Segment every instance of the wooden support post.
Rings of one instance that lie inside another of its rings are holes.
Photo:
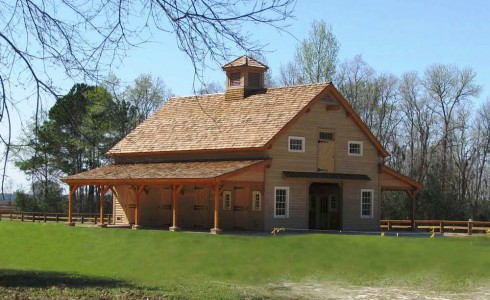
[[[142,227],[139,223],[139,207],[141,194],[143,191],[145,187],[143,184],[142,186],[138,186],[135,188],[136,196],[136,200],[135,213],[134,218],[135,216],[134,224],[132,227],[132,229],[139,229]]]
[[[66,225],[71,226],[75,226],[75,224],[73,221],[73,215],[72,217],[73,211],[73,196],[75,192],[78,187],[77,185],[70,185],[69,188],[69,193],[68,216],[68,221],[66,224]]]
[[[468,226],[467,231],[468,235],[472,235],[472,229],[473,225],[472,223],[472,219],[469,219],[468,222]]]
[[[416,196],[415,191],[406,190],[407,195],[408,195],[411,200],[411,215],[410,213],[411,224],[412,230],[415,231],[416,229],[415,219],[416,211]]]
[[[180,229],[177,225],[177,216],[178,210],[177,212],[178,204],[178,197],[183,187],[183,185],[178,185],[176,186],[172,186],[172,226],[168,229],[171,231],[177,231]]]
[[[214,226],[210,231],[211,234],[219,234],[223,231],[219,228],[219,209],[221,189],[219,182],[218,182],[213,186],[214,202]]]
[[[100,222],[98,226],[98,227],[105,228],[107,227],[107,224],[105,224],[104,219],[104,199],[105,195],[109,189],[109,186],[101,186],[99,187],[100,191],[100,204],[99,202],[100,210],[100,217],[99,215]]]

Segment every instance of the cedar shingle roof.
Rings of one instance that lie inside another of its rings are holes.
[[[226,101],[224,94],[215,94],[176,98],[172,98],[156,112],[111,149],[108,153],[110,155],[161,152],[232,149],[245,148],[258,148],[263,147],[307,105],[329,85],[328,83],[322,83],[278,88],[271,88],[237,101]]]
[[[234,67],[242,67],[246,66],[267,69],[269,67],[252,58],[248,56],[242,56],[222,66],[223,69]]]
[[[245,161],[218,161],[196,162],[161,163],[135,164],[113,164],[94,169],[66,177],[61,180],[67,183],[82,183],[86,181],[96,182],[97,181],[108,181],[115,182],[123,180],[127,181],[130,180],[134,181],[149,180],[182,179],[211,179],[224,176],[261,163],[266,162],[263,160],[247,160]]]

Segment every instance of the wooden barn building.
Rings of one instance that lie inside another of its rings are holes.
[[[113,164],[67,177],[62,180],[70,186],[69,211],[71,217],[73,192],[82,185],[97,185],[101,190],[101,199],[108,190],[112,190],[114,220],[115,224],[131,224],[136,228],[142,226],[169,226],[170,230],[182,228],[205,228],[216,234],[224,229],[269,230],[276,227],[303,229],[378,230],[380,226],[380,201],[382,190],[403,190],[413,199],[421,184],[383,165],[383,158],[389,155],[346,100],[331,83],[324,83],[272,88],[264,88],[264,75],[268,67],[245,55],[223,66],[226,76],[226,89],[225,93],[172,98],[150,117],[111,149],[108,154],[113,160]]]

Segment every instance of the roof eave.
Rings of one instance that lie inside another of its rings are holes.
[[[113,158],[118,157],[125,157],[152,156],[176,154],[184,154],[207,153],[213,153],[236,152],[242,152],[261,151],[265,151],[267,147],[248,147],[246,148],[233,148],[211,149],[206,149],[184,150],[158,151],[140,152],[112,152],[110,151],[106,153],[106,156]]]
[[[424,187],[423,184],[422,184],[415,180],[388,167],[389,166],[382,165],[381,167],[381,171],[386,173],[411,186],[418,190],[422,189]]]

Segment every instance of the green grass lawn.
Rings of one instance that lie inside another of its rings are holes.
[[[274,294],[270,287],[282,282],[334,282],[338,284],[368,286],[399,286],[436,290],[465,290],[477,285],[487,285],[490,277],[490,237],[456,238],[404,238],[358,235],[325,235],[321,234],[281,235],[274,237],[235,236],[229,235],[214,236],[207,234],[150,230],[101,229],[81,227],[68,227],[62,224],[24,223],[0,221],[0,286],[4,294],[29,292],[50,299],[50,293],[64,293],[67,298],[74,292],[78,297],[85,292],[89,299],[94,292],[100,299],[107,290],[118,298],[141,298],[146,294],[164,298],[265,298]]]

